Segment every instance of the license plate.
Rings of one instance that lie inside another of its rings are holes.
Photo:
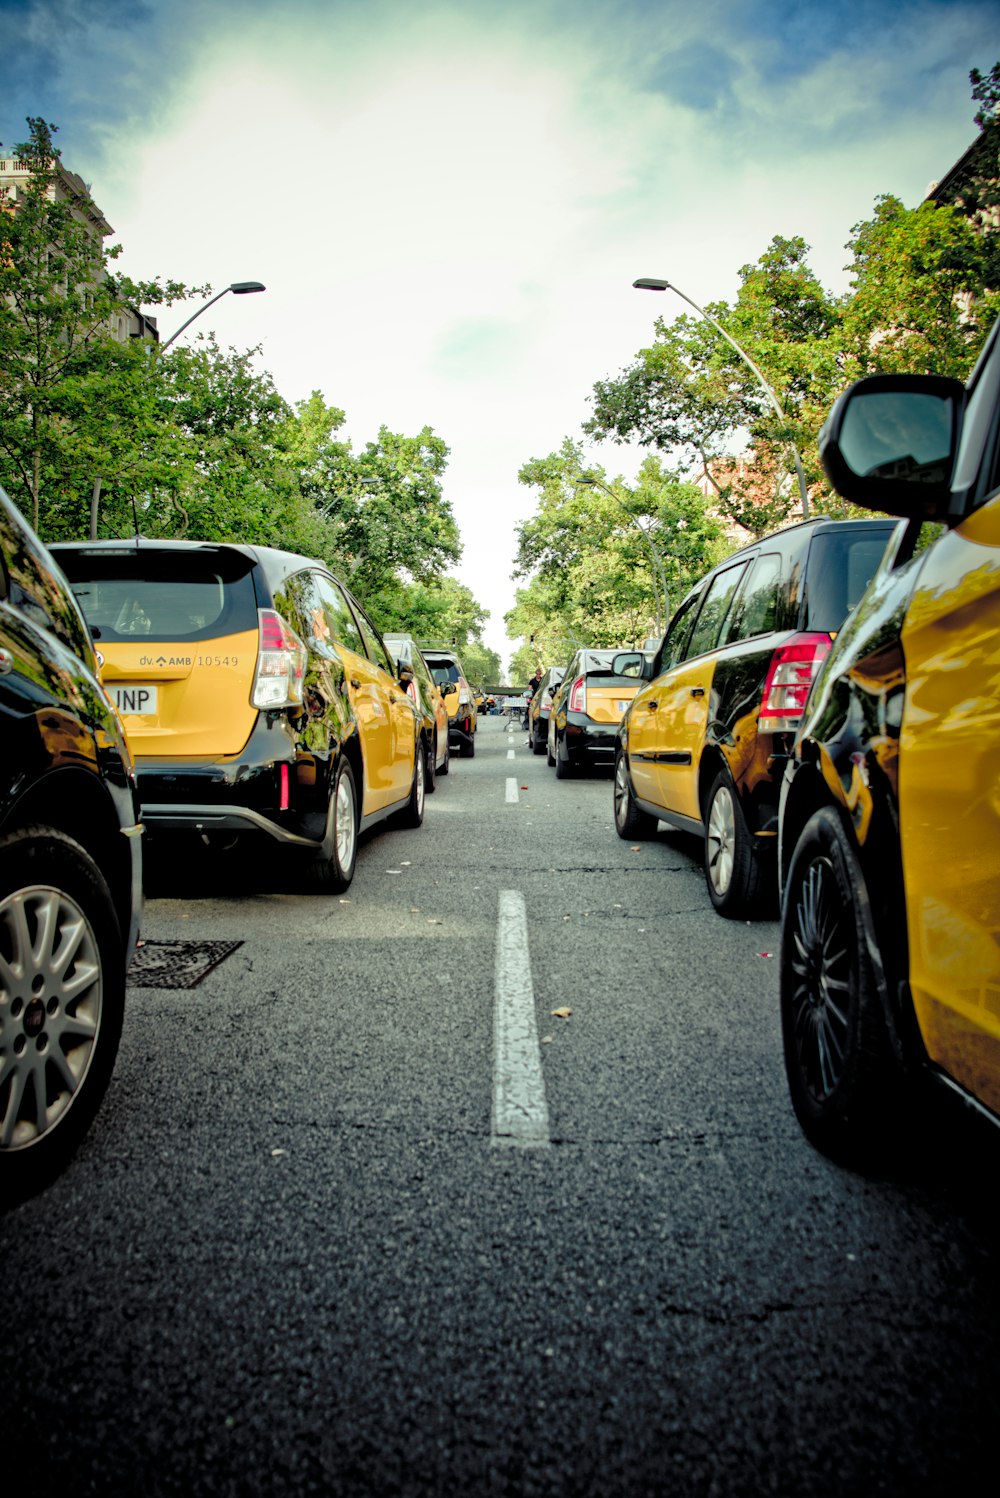
[[[158,691],[156,686],[135,684],[116,683],[106,686],[120,715],[154,715],[158,709],[157,699]]]

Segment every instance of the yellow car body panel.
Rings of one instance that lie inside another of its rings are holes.
[[[619,724],[629,704],[636,694],[638,687],[637,682],[635,688],[621,685],[605,686],[595,686],[588,684],[586,694],[586,713],[592,720],[599,723]]]
[[[119,710],[134,758],[171,756],[207,758],[237,755],[245,744],[259,714],[250,701],[258,652],[258,632],[254,630],[206,641],[180,644],[137,642],[100,642],[101,678]]]
[[[901,632],[908,676],[898,759],[902,858],[909,928],[910,983],[916,1015],[929,1055],[995,1112],[1000,1113],[1000,497],[995,497],[934,545],[924,565]]]
[[[344,664],[350,699],[358,719],[364,769],[364,790],[362,814],[367,815],[401,799],[408,791],[413,765],[413,709],[403,689],[391,681],[386,672],[366,657],[338,644],[336,648]]]
[[[628,739],[629,769],[638,797],[692,820],[700,820],[699,761],[705,741],[715,657],[700,657],[671,669],[637,692],[630,711]]]

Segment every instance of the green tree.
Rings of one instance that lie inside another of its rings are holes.
[[[427,426],[414,436],[396,434],[381,426],[377,437],[357,453],[341,432],[346,416],[340,408],[328,405],[320,392],[314,391],[308,400],[298,403],[280,441],[297,474],[302,494],[336,534],[336,559],[341,575],[377,618],[397,622],[405,611],[407,583],[432,581],[461,556],[460,537],[449,502],[444,497],[441,481],[447,465],[448,445]]]
[[[556,651],[556,659],[541,657],[544,664],[558,664],[567,643],[602,646],[641,641],[664,627],[670,597],[677,598],[727,549],[721,525],[709,515],[699,489],[663,467],[655,454],[645,460],[631,489],[618,480],[608,484],[602,472],[584,464],[581,446],[567,437],[558,451],[523,465],[519,481],[539,490],[538,513],[520,526],[515,577],[531,578],[506,618],[508,631]],[[605,488],[582,485],[586,478],[598,479]],[[669,599],[660,598],[661,568]]]
[[[122,247],[104,245],[105,226],[82,181],[62,171],[50,123],[29,117],[30,140],[13,147],[13,156],[27,170],[14,198],[8,192],[0,202],[0,476],[14,499],[43,533],[61,533],[87,516],[95,481],[143,488],[162,457],[160,437],[171,428],[169,411],[159,399],[140,350],[123,346],[114,333],[131,308],[172,303],[205,290],[157,280],[134,282],[110,269]]]

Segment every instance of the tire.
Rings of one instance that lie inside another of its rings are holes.
[[[704,863],[707,888],[715,909],[726,918],[736,918],[755,913],[762,902],[762,888],[765,882],[764,864],[773,877],[774,871],[770,860],[760,860],[747,826],[733,782],[727,772],[721,770],[710,788],[704,815],[705,830]]]
[[[555,767],[557,763],[556,758],[550,746],[550,740],[547,735],[546,744],[546,753],[547,765],[550,767]]]
[[[476,747],[474,735],[463,740],[460,752],[462,757],[469,758],[475,757]]]
[[[354,876],[358,846],[358,797],[353,771],[346,758],[341,757],[336,768],[328,810],[328,829],[322,852],[313,856],[308,866],[309,880],[329,894],[340,893],[349,887]]]
[[[0,1197],[13,1200],[36,1191],[64,1166],[91,1124],[108,1087],[120,1041],[124,1011],[126,956],[110,890],[95,862],[78,843],[55,829],[32,825],[0,840],[0,956],[3,960],[3,1051],[5,1068],[0,1088]]]
[[[532,751],[534,755],[540,755],[546,752],[547,744],[546,738],[537,732],[533,735],[532,742]]]
[[[630,840],[652,836],[656,831],[657,819],[644,812],[636,805],[628,780],[624,752],[619,752],[616,758],[615,767],[613,798],[615,827],[620,838]]]
[[[902,1074],[893,1059],[877,981],[869,953],[866,926],[867,892],[862,871],[836,811],[824,807],[807,822],[793,853],[784,895],[780,963],[780,1001],[785,1067],[793,1107],[806,1136],[822,1151],[840,1160],[874,1159],[892,1142],[902,1118]]]
[[[433,794],[436,789],[436,743],[432,742],[427,748],[426,755],[425,784],[425,795]]]
[[[557,736],[555,750],[555,767],[557,779],[565,779],[570,777],[572,773],[573,767],[567,753],[565,757],[560,753],[558,737]]]
[[[437,771],[437,776],[439,777],[448,775],[450,770],[450,745],[446,732],[444,759],[442,764]]]
[[[405,808],[398,814],[397,825],[404,827],[417,828],[421,826],[424,818],[426,783],[426,767],[428,752],[425,740],[421,737],[417,741],[415,748],[414,770],[409,799]]]

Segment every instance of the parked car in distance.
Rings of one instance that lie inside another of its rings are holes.
[[[552,695],[546,739],[548,764],[555,767],[557,778],[564,778],[580,767],[610,767],[614,761],[617,728],[639,685],[635,670],[619,671],[614,664],[621,651],[610,649],[580,649],[573,655]]]
[[[60,568],[6,494],[0,489],[0,1196],[10,1200],[39,1188],[64,1164],[93,1120],[112,1074],[123,1023],[126,971],[136,946],[141,910],[140,826],[134,771],[120,723],[98,679],[94,649],[84,620]]]
[[[718,565],[689,592],[672,617],[660,649],[652,658],[636,653],[616,657],[615,670],[638,672],[641,685],[618,731],[614,792],[615,825],[620,837],[631,840],[654,832],[658,819],[702,838],[707,889],[717,911],[729,917],[749,915],[777,900],[776,849],[779,782],[812,681],[838,630],[863,594],[895,527],[892,520],[839,521],[821,517],[794,525],[742,549]]]
[[[565,666],[549,667],[544,673],[529,703],[527,728],[530,746],[534,754],[539,755],[545,753],[547,749],[549,717],[553,700],[553,693],[564,675]]]
[[[454,650],[442,648],[422,648],[422,652],[434,679],[444,696],[449,716],[449,737],[451,745],[462,757],[473,757],[475,753],[475,737],[477,726],[477,711],[474,696],[459,658]]]
[[[449,723],[447,708],[442,694],[434,681],[429,668],[412,636],[392,634],[383,636],[387,648],[395,661],[401,681],[407,670],[412,671],[412,679],[406,685],[407,692],[421,716],[427,741],[432,747],[432,751],[427,757],[427,774],[426,789],[429,794],[436,790],[436,775],[448,775],[450,766]]]
[[[353,879],[359,833],[393,815],[412,827],[422,823],[430,742],[395,664],[375,627],[355,599],[320,561],[259,545],[137,539],[59,544],[54,550],[75,591],[96,642],[105,686],[121,712],[136,764],[142,815],[152,841],[195,835],[210,846],[230,848],[255,831],[301,858],[305,874],[327,892],[343,891]]]
[[[833,486],[853,503],[904,518],[867,594],[834,642],[816,681],[782,782],[779,854],[783,883],[780,987],[785,1063],[792,1102],[805,1133],[821,1150],[861,1162],[901,1132],[917,1082],[930,1074],[991,1120],[1000,1123],[1000,375],[1000,322],[996,324],[966,387],[948,378],[893,375],[861,379],[838,400],[820,435],[820,455]]]

